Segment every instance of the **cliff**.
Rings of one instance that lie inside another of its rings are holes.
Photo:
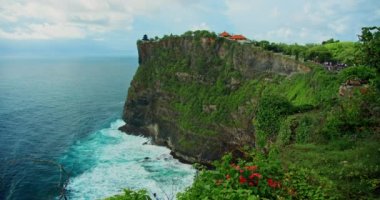
[[[271,199],[280,197],[298,199],[379,199],[379,189],[380,109],[380,79],[375,67],[361,66],[351,66],[338,71],[329,71],[315,62],[299,62],[289,57],[269,52],[257,47],[261,42],[241,43],[220,38],[214,34],[200,31],[186,33],[181,36],[167,36],[159,40],[138,42],[139,59],[140,65],[130,87],[122,118],[128,123],[121,129],[128,133],[145,135],[152,138],[153,143],[170,147],[174,155],[188,162],[200,162],[206,164],[221,157],[222,153],[229,152],[245,156],[237,163],[230,154],[214,164],[215,170],[201,172],[191,188],[179,195],[177,199],[222,198],[227,196],[237,199],[244,199],[260,197]],[[261,173],[262,181],[253,188],[246,181],[252,180],[251,173],[236,171],[237,167],[244,170],[254,168],[255,174]],[[308,47],[303,47],[303,53],[296,52],[295,56],[310,60],[318,60],[323,52],[310,57]],[[281,189],[276,192],[269,192],[276,188],[276,182],[281,184]],[[236,180],[223,182],[230,178]],[[295,49],[300,47],[294,44]]]
[[[185,35],[181,36],[173,36],[154,41],[141,41],[137,42],[140,65],[128,91],[128,96],[124,106],[123,119],[127,124],[120,129],[128,133],[141,134],[151,138],[155,144],[168,146],[177,157],[185,161],[206,163],[219,158],[226,152],[235,151],[246,146],[255,146],[256,137],[254,124],[259,98],[264,92],[265,84],[279,84],[279,79],[284,80],[294,74],[310,72],[309,68],[293,59],[267,51],[248,43],[243,44],[217,37],[213,35]]]

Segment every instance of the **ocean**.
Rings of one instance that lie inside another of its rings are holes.
[[[122,192],[123,188],[139,189],[146,188],[151,195],[155,193],[162,199],[170,198],[192,184],[195,172],[191,165],[183,164],[171,157],[169,149],[148,144],[150,139],[126,134],[117,130],[126,122],[120,120],[129,85],[138,66],[137,57],[93,57],[81,58],[0,58],[0,199],[11,200],[15,199],[28,200],[58,199],[65,196],[69,199],[101,199]]]

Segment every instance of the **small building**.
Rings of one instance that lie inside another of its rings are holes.
[[[247,38],[245,36],[241,35],[231,35],[233,36],[229,37],[229,39],[239,41],[243,40],[247,40]]]
[[[218,35],[221,37],[226,37],[227,38],[231,36],[228,32],[225,31],[221,33]]]

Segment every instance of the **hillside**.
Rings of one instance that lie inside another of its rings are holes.
[[[320,65],[313,62],[301,62],[288,56],[266,50],[254,43],[241,43],[218,37],[214,34],[206,32],[195,32],[177,36],[170,36],[157,40],[138,42],[139,60],[140,65],[129,89],[122,117],[128,124],[120,129],[128,133],[141,134],[152,138],[155,144],[168,146],[178,158],[188,162],[198,162],[209,165],[213,160],[218,160],[226,153],[232,153],[217,164],[215,172],[205,171],[196,179],[195,185],[180,197],[184,199],[200,198],[204,194],[214,194],[217,200],[217,195],[235,194],[230,199],[248,198],[255,194],[270,198],[286,195],[301,199],[308,198],[352,198],[379,198],[380,168],[380,145],[379,140],[380,108],[379,91],[376,87],[378,76],[373,68],[365,67],[350,67],[338,72],[327,71]],[[269,188],[262,182],[264,190],[250,190],[250,186],[259,186],[259,182],[244,182],[244,176],[234,172],[236,164],[247,167],[259,163],[262,170],[261,175],[267,177]],[[206,185],[218,183],[218,179],[223,181],[216,185],[222,185],[232,190],[226,191],[217,186],[207,189]],[[222,180],[234,173],[237,181]],[[274,180],[283,180],[281,190],[273,190],[281,187]],[[235,193],[239,189],[243,190],[241,194]],[[240,162],[236,158],[244,158]]]

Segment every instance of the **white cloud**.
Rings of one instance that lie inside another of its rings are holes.
[[[65,24],[55,24],[53,25],[46,23],[42,24],[31,24],[26,26],[26,27],[14,29],[12,32],[8,32],[1,30],[0,31],[0,36],[1,38],[21,40],[26,39],[40,39],[63,38],[82,38],[86,35],[85,34],[82,30],[76,27],[64,25]]]
[[[272,13],[271,12],[272,17],[276,18],[277,17],[281,14],[280,13],[278,7],[274,7],[276,8],[273,8]]]
[[[376,9],[380,6],[380,1],[374,0],[321,0],[315,1],[307,0],[303,1],[299,0],[289,0],[285,1],[275,0],[225,0],[226,6],[226,10],[225,15],[234,26],[237,31],[242,33],[257,40],[267,40],[285,42],[300,42],[304,43],[311,42],[316,42],[333,37],[356,38],[355,33],[362,27],[374,22],[374,20],[370,21],[372,13],[376,13]]]
[[[329,23],[328,22],[328,27],[336,33],[341,34],[342,34],[347,31],[349,22],[348,23],[348,18],[341,17],[343,18],[339,19],[338,19]]]
[[[201,23],[196,25],[194,25],[190,28],[192,31],[201,30],[211,30],[208,24],[204,22]]]
[[[290,38],[294,34],[292,30],[288,27],[282,27],[276,30],[269,31],[267,34],[268,37],[272,37],[285,38]]]
[[[321,0],[317,1],[307,0],[226,0],[222,1],[216,0],[195,0],[191,1],[179,0],[158,0],[154,1],[144,0],[66,0],[62,1],[52,0],[0,0],[0,37],[10,39],[45,39],[68,38],[107,38],[106,34],[118,33],[119,35],[148,33],[156,34],[180,33],[190,29],[194,30],[199,29],[221,31],[226,30],[237,34],[241,33],[250,38],[258,40],[264,39],[273,41],[290,42],[316,42],[320,38],[326,39],[351,34],[355,36],[360,27],[368,25],[376,25],[375,21],[380,18],[380,1],[374,0]]]
[[[106,1],[100,0],[73,0],[57,1],[53,0],[11,1],[0,1],[0,22],[11,24],[7,27],[0,27],[0,37],[11,39],[44,39],[67,38],[80,38],[87,36],[96,35],[116,30],[121,30],[128,31],[132,30],[134,20],[137,15],[150,15],[150,13],[161,8],[163,1],[169,2],[172,0],[164,0],[158,3],[154,1],[142,0],[129,0],[125,1],[119,0],[110,0]]]
[[[208,24],[199,24],[202,21],[199,16],[194,13],[199,12],[205,12],[210,11],[210,8],[203,5],[203,1],[166,0],[148,1],[150,0],[66,0],[62,1],[52,0],[16,0],[12,1],[0,0],[0,37],[11,39],[47,39],[84,37],[97,38],[101,37],[105,34],[117,31],[124,32],[131,32],[135,26],[135,22],[137,18],[142,18],[149,21],[156,21],[167,27],[174,21],[181,28],[173,27],[166,31],[180,30],[191,27],[191,24],[198,24],[194,28],[209,29]],[[58,28],[54,29],[53,27],[63,27],[61,33],[52,33],[52,31],[56,31],[60,32]],[[29,26],[29,24],[40,25],[38,28]],[[64,36],[65,32],[68,35]],[[43,24],[50,24],[48,26]]]

